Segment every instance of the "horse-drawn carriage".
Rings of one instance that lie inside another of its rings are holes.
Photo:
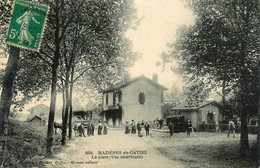
[[[170,121],[174,124],[174,132],[185,132],[186,130],[186,126],[185,117],[181,115],[169,115],[171,116],[167,116],[166,119],[167,127]]]

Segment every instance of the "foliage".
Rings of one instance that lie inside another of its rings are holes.
[[[187,2],[196,16],[195,25],[188,27],[183,27],[179,29],[177,40],[174,46],[176,50],[172,54],[176,59],[180,65],[178,71],[183,73],[189,83],[194,79],[198,80],[205,77],[207,80],[206,84],[212,88],[223,88],[222,95],[228,94],[226,87],[231,88],[228,93],[234,95],[238,105],[237,110],[241,117],[241,156],[245,156],[248,148],[247,115],[251,113],[256,113],[258,103],[259,85],[258,83],[259,79],[259,53],[260,29],[259,31],[260,22],[259,1],[246,0],[238,1],[234,0],[230,1],[220,0],[216,1],[196,0]]]
[[[2,164],[2,159],[5,158],[4,167],[29,167],[33,166],[30,160],[34,157],[38,155],[43,155],[44,151],[42,150],[45,145],[44,134],[33,128],[28,124],[17,121],[18,120],[9,119],[8,132],[7,147],[7,151],[4,153],[1,149],[0,156],[1,154],[0,160]],[[1,141],[4,140],[4,137],[1,137]]]
[[[181,65],[178,71],[183,73],[189,83],[193,79],[200,79],[205,76],[207,80],[206,84],[213,88],[222,87],[223,80],[225,80],[227,86],[231,86],[232,89],[227,90],[229,94],[233,90],[233,95],[241,97],[237,101],[250,105],[255,106],[257,101],[257,84],[258,78],[256,74],[258,73],[258,63],[257,57],[259,54],[259,20],[258,3],[254,1],[243,2],[231,1],[216,1],[212,2],[204,1],[194,1],[190,4],[197,18],[194,26],[181,28],[178,33],[178,39],[175,45],[176,51],[174,54],[175,57]]]

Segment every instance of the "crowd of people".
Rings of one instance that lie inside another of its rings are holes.
[[[136,134],[136,132],[139,137],[143,137],[143,130],[145,130],[145,135],[148,136],[150,135],[150,129],[151,127],[148,121],[144,122],[142,119],[142,122],[138,121],[137,123],[133,120],[132,120],[131,124],[127,121],[126,120],[125,130],[125,134]],[[186,128],[187,136],[190,136],[190,134],[193,130],[192,125],[190,120],[187,120],[186,124]],[[170,131],[170,136],[172,136],[174,131],[174,126],[173,122],[170,121],[168,124],[168,127]]]
[[[145,136],[149,136],[150,134],[150,129],[151,127],[148,121],[146,121],[142,120],[141,122],[139,121],[136,123],[133,119],[131,123],[130,124],[127,120],[125,126],[125,134],[136,134],[136,132],[139,137],[144,137],[143,130],[145,130]],[[79,123],[75,123],[73,127],[74,132],[75,134],[75,138],[78,134],[79,137],[94,136],[95,128],[94,122],[93,121],[85,124],[82,122],[78,124]],[[106,121],[104,121],[103,125],[102,123],[100,120],[97,126],[97,135],[107,135],[108,133],[108,125]],[[235,131],[236,127],[235,126],[234,120],[230,120],[228,126],[228,133],[227,137],[229,137],[230,133],[232,133],[234,138],[235,138]],[[187,136],[190,136],[190,133],[194,131],[193,130],[192,124],[190,120],[187,120],[186,124],[186,130]],[[170,132],[170,136],[172,136],[174,132],[174,124],[171,120],[168,124],[168,128]],[[56,122],[54,125],[56,126],[55,128],[55,130],[57,126]],[[85,129],[86,131],[86,136],[85,133]]]
[[[130,125],[128,121],[126,121],[125,132],[125,134],[136,134],[136,130],[137,131],[137,135],[140,137],[141,137],[145,136],[143,134],[143,129],[145,130],[146,134],[146,136],[149,136],[150,134],[150,125],[147,120],[146,123],[143,119],[142,122],[138,121],[137,124],[133,119]]]
[[[149,136],[150,134],[150,129],[151,127],[148,121],[145,121],[143,120],[136,123],[133,119],[131,123],[130,124],[127,120],[126,122],[125,129],[125,134],[136,134],[136,132],[139,137],[144,137],[143,130],[145,130],[145,136]],[[78,126],[75,122],[73,129],[76,137],[78,133],[79,137],[85,137],[85,129],[87,133],[87,136],[94,136],[95,128],[94,122],[90,122],[85,125],[84,127],[83,123],[80,123]],[[104,135],[108,134],[108,125],[106,121],[102,124],[100,120],[97,126],[97,135]],[[189,120],[187,120],[186,129],[187,135],[190,136],[190,133],[193,131],[191,121]],[[170,131],[170,136],[172,136],[174,131],[174,126],[173,122],[169,122],[168,125],[168,127]],[[230,129],[231,130],[230,132],[234,130]]]
[[[76,138],[77,134],[81,137],[85,137],[85,128],[87,131],[87,136],[94,136],[95,128],[94,122],[89,122],[85,127],[82,122],[81,122],[78,126],[76,122],[73,127],[73,128],[75,135]],[[98,129],[97,132],[98,135],[103,135],[101,134],[105,135],[108,134],[108,126],[106,120],[103,125],[100,120],[97,128]]]

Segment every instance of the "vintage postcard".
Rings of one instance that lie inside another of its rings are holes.
[[[259,167],[259,149],[257,137],[259,126],[258,106],[259,100],[259,51],[260,4],[255,1],[197,0],[0,0],[0,91],[1,95],[0,106],[0,168],[215,168],[224,167],[247,168]]]

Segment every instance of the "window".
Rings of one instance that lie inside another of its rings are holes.
[[[140,104],[144,104],[145,102],[145,96],[144,92],[140,92],[139,95],[139,102]]]
[[[116,101],[116,95],[117,94],[113,93],[113,105],[115,105]]]
[[[161,103],[163,103],[164,102],[163,91],[161,94]]]
[[[209,111],[207,114],[207,123],[213,123],[213,113]]]
[[[118,100],[120,102],[122,102],[122,93],[123,92],[119,91]]]
[[[108,105],[108,95],[106,93],[106,105]]]

